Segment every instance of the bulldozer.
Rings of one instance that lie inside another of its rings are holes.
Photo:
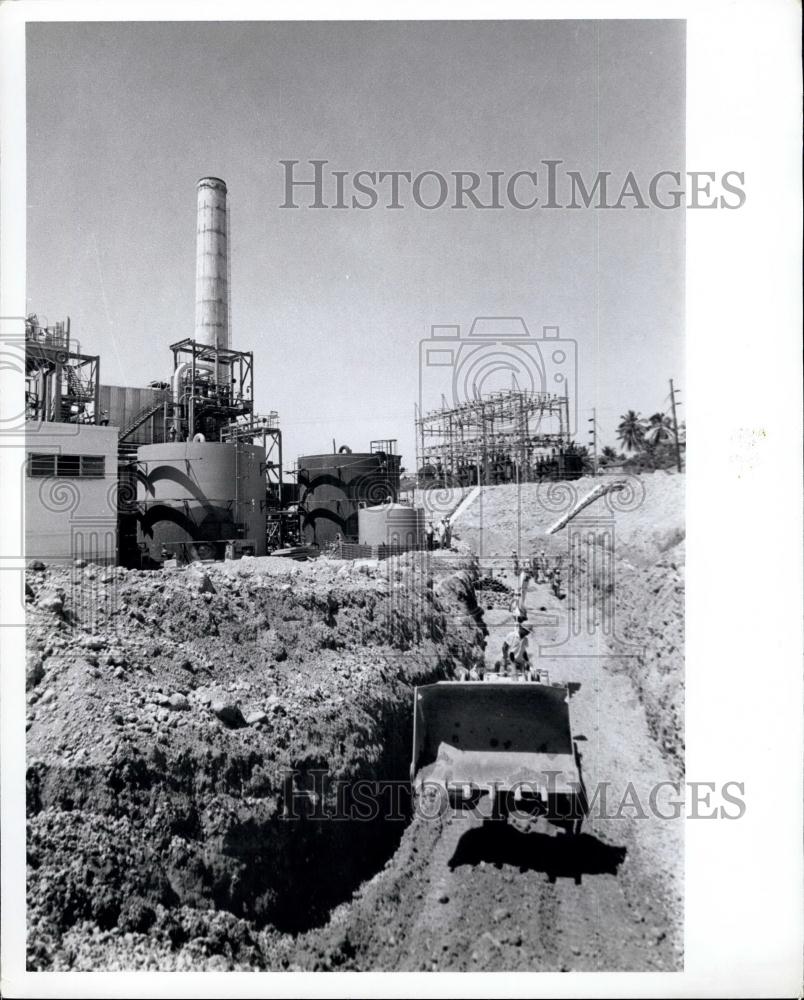
[[[486,819],[506,820],[521,831],[560,832],[577,837],[588,811],[588,800],[581,773],[581,756],[577,743],[585,737],[573,736],[570,714],[570,698],[580,685],[551,683],[545,670],[506,675],[488,674],[479,680],[442,681],[414,688],[413,752],[410,772],[414,801],[437,800],[444,809],[471,810]]]

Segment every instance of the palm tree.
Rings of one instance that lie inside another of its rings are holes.
[[[667,415],[658,411],[650,417],[647,428],[645,432],[645,438],[649,446],[653,448],[664,442],[668,442],[673,440],[675,435],[671,418]]]
[[[621,416],[621,421],[617,429],[617,437],[628,451],[636,451],[644,442],[645,428],[644,423],[640,415],[632,410],[629,410],[625,415]]]

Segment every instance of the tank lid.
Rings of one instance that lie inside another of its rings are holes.
[[[377,453],[367,452],[354,452],[347,454],[338,454],[330,452],[324,453],[301,456],[297,459],[299,464],[316,460],[326,461],[330,462],[334,466],[347,466],[357,464],[358,461],[369,460],[377,460]]]

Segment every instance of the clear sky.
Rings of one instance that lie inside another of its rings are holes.
[[[614,444],[618,416],[631,407],[646,415],[667,408],[668,378],[683,386],[684,210],[422,210],[407,197],[405,210],[283,210],[283,159],[324,159],[336,170],[543,171],[540,160],[558,159],[592,179],[597,169],[647,178],[661,170],[684,170],[684,23],[677,21],[31,24],[28,28],[28,308],[53,322],[69,314],[83,351],[100,354],[102,382],[137,386],[170,373],[169,343],[194,334],[195,181],[206,174],[225,178],[230,195],[233,348],[255,351],[256,408],[279,410],[286,458],[330,450],[332,438],[362,451],[372,438],[398,438],[407,467],[414,466],[413,408],[418,396],[419,342],[434,324],[459,324],[465,332],[477,315],[522,315],[534,333],[551,324],[579,343],[578,409],[581,421],[597,406],[601,444]]]

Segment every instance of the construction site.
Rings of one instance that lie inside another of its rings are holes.
[[[164,345],[164,363],[144,387],[106,384],[101,355],[82,353],[69,322],[25,322],[26,423],[28,966],[30,970],[677,970],[683,965],[683,821],[623,806],[630,794],[647,803],[655,787],[684,781],[684,475],[679,471],[595,476],[573,436],[570,387],[497,390],[415,414],[415,481],[404,490],[398,439],[373,438],[369,419],[362,451],[334,441],[314,455],[292,453],[277,411],[254,409],[259,354],[232,346],[227,186],[221,178],[204,177],[197,183],[194,335]]]

